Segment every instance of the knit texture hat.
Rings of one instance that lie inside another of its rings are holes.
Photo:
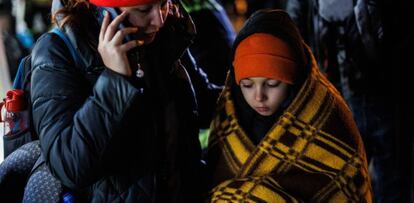
[[[233,63],[236,82],[239,85],[241,79],[252,77],[264,77],[282,81],[289,84],[294,84],[297,73],[297,66],[294,55],[291,50],[288,44],[282,40],[270,34],[262,33],[256,33],[242,40],[236,49]]]
[[[161,0],[90,0],[90,4],[91,3],[97,6],[112,7],[126,7],[142,5],[155,3]]]

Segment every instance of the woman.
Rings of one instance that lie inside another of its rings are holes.
[[[216,115],[212,122],[207,155],[207,162],[211,178],[208,200],[214,202],[236,201],[269,202],[371,202],[371,189],[368,176],[366,158],[361,138],[347,106],[337,91],[319,71],[311,52],[303,42],[297,29],[287,14],[279,10],[263,10],[255,13],[245,24],[235,41],[231,72],[220,98]]]
[[[57,25],[64,30],[80,54],[85,67],[76,66],[67,48],[59,37],[51,33],[41,36],[32,52],[32,86],[31,99],[33,103],[33,120],[36,131],[39,135],[44,161],[51,173],[74,195],[75,201],[100,202],[177,202],[198,201],[200,192],[199,188],[200,149],[198,136],[196,104],[192,86],[185,70],[179,61],[180,56],[188,54],[186,50],[194,34],[191,21],[178,5],[168,0],[90,0],[69,0],[61,2],[54,1],[54,18]],[[30,180],[25,192],[30,191]]]

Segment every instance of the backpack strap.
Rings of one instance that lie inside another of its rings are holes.
[[[24,72],[24,66],[27,59],[31,60],[29,59],[30,55],[26,56],[21,60],[20,61],[17,72],[15,78],[13,82],[13,89],[22,89],[23,87],[24,79],[24,75],[23,70]]]
[[[79,54],[70,40],[64,32],[59,28],[55,27],[50,31],[60,37],[68,48],[77,67],[85,67],[85,65],[81,62],[81,58]],[[27,60],[32,60],[29,58],[30,56],[29,54],[28,56],[20,61],[16,75],[13,84],[13,89],[23,89],[24,79],[25,81],[24,67]]]
[[[85,65],[81,62],[81,58],[79,54],[72,43],[71,42],[67,35],[59,28],[58,27],[54,27],[50,32],[54,33],[60,37],[63,40],[67,47],[68,47],[73,59],[74,59],[76,66],[81,67],[85,67]]]

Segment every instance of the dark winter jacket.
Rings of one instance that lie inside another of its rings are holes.
[[[32,93],[34,127],[39,135],[44,158],[53,175],[60,179],[62,184],[74,192],[76,198],[94,202],[195,202],[199,197],[200,146],[198,141],[197,104],[193,88],[186,70],[178,59],[183,55],[189,54],[186,50],[194,34],[191,21],[187,16],[172,24],[169,19],[157,35],[155,41],[141,50],[142,64],[145,70],[144,79],[127,78],[105,68],[96,49],[89,47],[97,44],[99,28],[99,23],[85,19],[88,23],[88,30],[65,26],[66,33],[77,48],[86,67],[76,67],[67,48],[62,40],[53,34],[45,34],[37,42],[32,55]],[[204,82],[199,78],[194,78],[194,82]],[[202,94],[199,94],[202,102]]]
[[[345,97],[354,95],[359,96],[363,95],[378,96],[382,97],[383,91],[388,86],[385,81],[389,79],[389,70],[384,64],[383,29],[380,4],[375,0],[369,0],[365,1],[361,0],[354,1],[350,0],[337,1],[325,0],[318,1],[312,0],[292,0],[287,2],[287,11],[292,18],[297,24],[305,40],[311,47],[322,70],[327,73],[329,79],[342,89]]]
[[[197,61],[197,63],[207,74],[210,80],[215,84],[223,86],[228,69],[229,71],[228,61],[230,54],[232,44],[235,38],[235,32],[231,23],[223,7],[218,4],[216,0],[203,0],[199,1],[185,0],[182,1],[185,8],[189,13],[194,22],[197,31],[197,35],[194,40],[194,42],[190,47],[191,52]]]

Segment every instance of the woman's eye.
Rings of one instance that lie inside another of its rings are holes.
[[[148,13],[152,8],[152,6],[147,6],[149,7],[137,8],[136,10],[142,13]]]

